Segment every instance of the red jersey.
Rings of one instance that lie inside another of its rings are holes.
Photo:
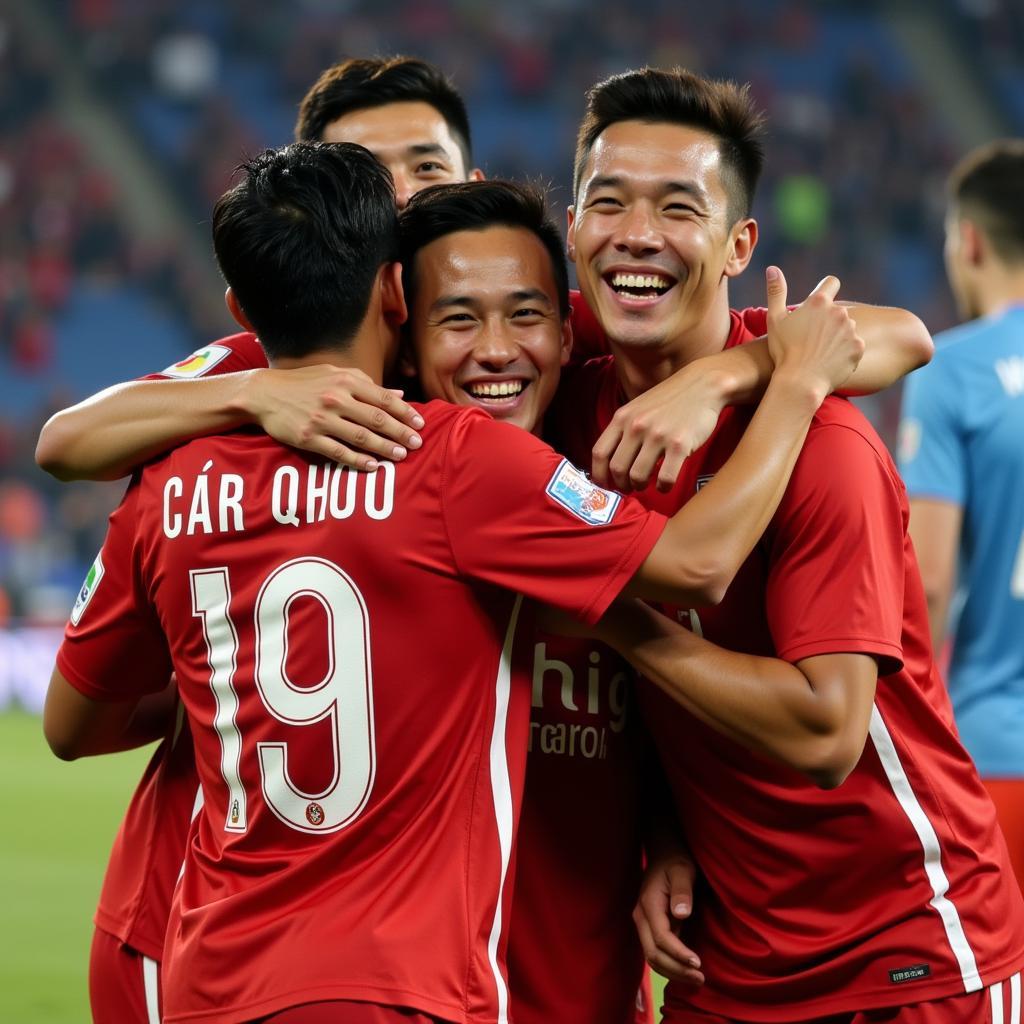
[[[161,961],[172,893],[183,862],[190,823],[197,806],[199,787],[190,731],[181,706],[170,733],[155,750],[136,789],[114,842],[94,919],[97,926],[153,960]]]
[[[722,737],[652,686],[643,687],[641,700],[703,878],[689,940],[701,957],[708,984],[696,995],[668,988],[669,1019],[690,1005],[747,1021],[778,1021],[918,1002],[971,991],[1011,975],[1024,964],[1024,912],[991,805],[953,727],[950,705],[932,659],[925,601],[907,530],[908,510],[904,488],[882,443],[858,411],[842,399],[829,399],[816,416],[783,501],[760,543],[718,607],[674,610],[680,621],[726,648],[793,661],[830,652],[864,653],[877,658],[880,673],[865,753],[845,783],[833,791],[820,790],[798,773]],[[733,451],[752,412],[728,408],[709,442],[688,460],[676,488],[666,496],[652,489],[639,497],[650,507],[673,511],[715,474]],[[597,410],[587,429],[577,428],[570,452],[584,453],[620,403],[611,358],[587,367],[590,391],[579,397],[577,408]],[[764,332],[764,319],[759,310],[733,315],[730,345]]]
[[[142,779],[133,794],[112,847],[95,917],[96,925],[153,960],[161,960],[172,893],[184,859],[186,841],[199,789],[199,778],[195,767],[190,730],[182,715],[169,736],[154,751]],[[164,370],[142,379],[187,379],[267,366],[266,358],[254,334],[240,333],[210,344]]]
[[[171,916],[164,962],[166,1021],[240,1022],[310,1000],[349,999],[410,1007],[454,1021],[504,1021],[508,1013],[503,962],[509,891],[507,876],[528,728],[530,686],[518,647],[519,592],[593,621],[651,551],[665,520],[592,485],[534,437],[479,413],[434,402],[422,408],[431,440],[414,458],[359,475],[248,432],[193,441],[146,468],[113,517],[97,580],[57,656],[62,673],[89,696],[113,699],[159,688],[173,666],[191,723],[204,799]]]
[[[637,993],[643,973],[643,956],[631,917],[642,873],[642,839],[640,830],[641,782],[638,769],[640,737],[632,669],[611,650],[598,643],[536,633],[532,643],[532,713],[521,824],[516,847],[515,882],[508,957],[515,1024],[634,1024]]]

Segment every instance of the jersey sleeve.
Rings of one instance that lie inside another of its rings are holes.
[[[579,470],[536,437],[514,426],[493,421],[481,413],[459,416],[446,440],[441,487],[443,513],[454,563],[461,575],[508,589],[559,607],[588,622],[596,622],[649,554],[665,526],[665,518],[644,509],[637,501],[597,487]]]
[[[138,515],[138,484],[133,482],[122,503],[111,516],[107,536],[78,596],[57,655],[57,667],[68,681],[85,696],[95,700],[125,700],[162,690],[171,676],[172,665],[167,643],[155,613],[148,603],[135,553],[135,532]]]
[[[196,350],[188,356],[159,372],[147,375],[141,380],[192,379],[205,376],[213,376],[252,369],[266,368],[268,364],[265,354],[255,335],[245,332],[226,337]]]
[[[899,485],[889,465],[856,428],[835,423],[813,427],[767,538],[769,563],[766,604],[769,627],[778,656],[792,662],[818,654],[861,653],[878,658],[880,676],[898,670],[902,662],[903,601],[905,576],[904,521]]]
[[[932,497],[963,505],[966,496],[967,454],[961,421],[963,398],[952,375],[946,372],[941,350],[933,362],[908,377],[904,387],[898,450],[900,469],[909,494],[915,497]]]

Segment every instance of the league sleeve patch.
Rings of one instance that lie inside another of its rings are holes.
[[[586,475],[564,458],[546,488],[546,494],[577,517],[590,525],[605,525],[611,521],[621,501],[621,494],[603,489],[594,484]]]
[[[185,379],[199,378],[231,354],[231,349],[225,346],[214,344],[201,348],[188,357],[172,365],[161,371],[162,375],[173,378]]]
[[[77,626],[97,589],[105,573],[102,557],[102,553],[98,553],[94,562],[88,572],[84,582],[79,592],[70,616],[71,623]]]

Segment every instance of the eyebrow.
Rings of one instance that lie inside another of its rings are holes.
[[[676,181],[670,180],[660,183],[660,195],[666,195],[678,192],[690,195],[702,202],[707,202],[707,192],[695,182],[689,181]],[[604,188],[621,188],[624,184],[623,178],[615,175],[600,175],[592,179],[587,187],[588,193]]]
[[[406,148],[406,152],[411,155],[441,155],[449,158],[447,150],[441,145],[437,143],[419,143],[410,145]]]
[[[480,300],[472,296],[451,294],[440,296],[429,308],[428,313],[456,306],[479,307]],[[537,288],[516,290],[506,297],[518,302],[525,301],[541,301],[552,307],[555,305],[545,291]]]

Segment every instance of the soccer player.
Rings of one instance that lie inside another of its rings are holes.
[[[502,962],[509,865],[530,687],[517,662],[517,629],[524,594],[593,621],[620,591],[663,600],[716,598],[771,514],[814,410],[863,350],[852,331],[819,331],[798,346],[787,342],[783,319],[772,343],[777,369],[733,461],[694,503],[669,520],[596,487],[537,439],[473,411],[437,402],[422,408],[431,439],[418,458],[362,476],[250,432],[197,440],[144,469],[113,518],[96,577],[76,610],[54,672],[44,723],[51,746],[67,757],[123,746],[140,695],[162,692],[173,666],[192,727],[204,798],[172,912],[165,965],[166,1021],[256,1021],[506,1020],[507,991]],[[395,256],[395,201],[386,172],[361,147],[297,145],[256,159],[214,210],[214,239],[233,310],[286,368],[330,356],[380,379],[406,311]]]
[[[842,400],[828,400],[818,412],[780,508],[718,607],[668,605],[668,616],[635,607],[627,628],[602,634],[658,685],[641,687],[641,701],[703,881],[688,941],[700,955],[707,984],[697,992],[670,983],[664,1020],[694,1022],[990,1022],[1019,1005],[1024,948],[1024,913],[992,806],[953,728],[951,712],[932,659],[923,593],[906,530],[906,494],[884,447],[859,412]],[[758,234],[748,211],[761,164],[760,123],[745,90],[678,70],[647,69],[610,78],[592,89],[579,135],[568,239],[582,292],[606,332],[614,355],[587,365],[560,425],[566,453],[583,459],[622,401],[657,386],[674,368],[763,330],[764,310],[729,311],[727,282],[746,268]],[[747,411],[731,407],[668,494],[646,489],[643,503],[670,513],[714,485],[746,422]],[[653,961],[672,947],[665,910],[647,923]],[[726,648],[715,670],[692,659],[704,637]]]
[[[996,806],[1018,882],[1024,888],[1024,618],[1024,236],[1024,140],[994,142],[969,154],[950,175],[945,255],[948,275],[961,315],[969,322],[944,334],[932,365],[908,381],[904,395],[900,464],[910,497],[910,529],[922,574],[935,651],[941,650],[947,637],[953,593],[959,583],[963,598],[953,626],[948,685],[959,731]]]
[[[171,380],[122,385],[58,415],[42,431],[38,453],[41,465],[63,477],[116,477],[179,441],[254,420],[280,440],[368,469],[376,463],[371,457],[347,447],[345,441],[398,459],[419,443],[417,413],[399,398],[351,368],[311,367],[285,372],[263,369],[216,378],[226,371],[266,367],[265,354],[249,332],[217,341],[163,372]],[[115,842],[99,905],[90,968],[92,1012],[98,1021],[148,1020],[159,1001],[156,984],[170,891],[195,798],[188,726],[176,725],[154,756]],[[364,142],[406,188],[480,176],[471,166],[469,125],[462,99],[439,70],[415,58],[348,60],[324,73],[304,99],[296,129],[297,138]],[[673,381],[663,404],[676,422],[667,427],[649,414],[649,436],[663,440],[653,446],[632,435],[626,439],[653,469],[655,452],[675,446],[662,471],[697,441],[693,424],[714,419],[723,402],[763,386],[772,365],[753,345],[738,359],[711,371],[696,364]],[[857,391],[881,388],[919,362],[930,342],[915,318],[901,312],[854,307],[859,332],[866,340],[868,352],[849,383]],[[571,294],[577,349],[595,329],[576,292]],[[500,403],[490,402],[490,412],[500,414]]]

